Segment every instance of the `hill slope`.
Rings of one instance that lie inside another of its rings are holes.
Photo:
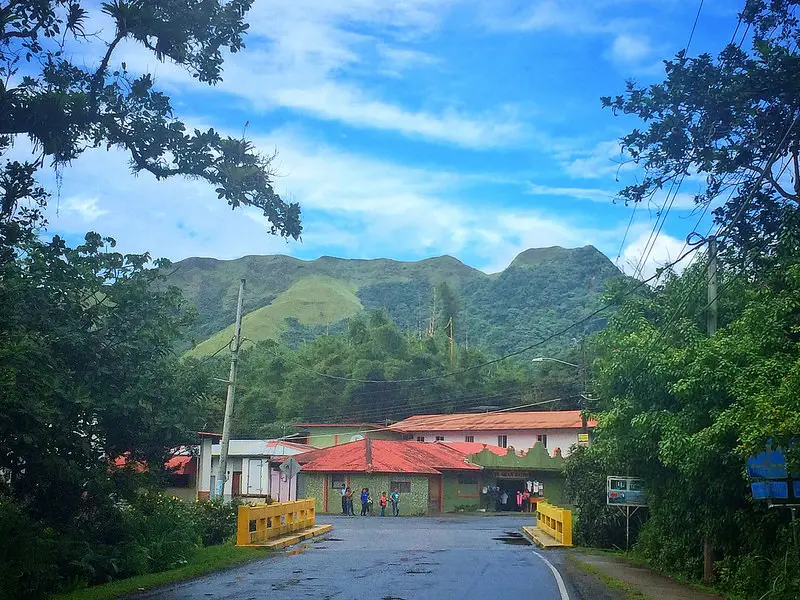
[[[432,311],[434,285],[447,281],[459,298],[460,309],[455,328],[456,343],[482,346],[501,354],[539,340],[594,310],[607,282],[621,274],[608,259],[591,245],[576,249],[552,248],[529,249],[517,256],[506,270],[490,276],[447,256],[405,263],[388,259],[356,260],[325,257],[307,262],[283,255],[251,256],[229,261],[193,257],[177,263],[170,281],[182,289],[189,302],[197,308],[200,318],[195,334],[197,341],[206,340],[191,352],[197,355],[210,354],[230,340],[239,278],[247,278],[243,335],[252,340],[274,339],[293,344],[343,327],[345,320],[364,309],[383,308],[400,327],[412,331],[423,330]],[[542,348],[554,350],[566,342],[562,339]],[[588,331],[602,326],[602,319],[588,324]],[[579,337],[584,331],[574,331],[572,337]]]

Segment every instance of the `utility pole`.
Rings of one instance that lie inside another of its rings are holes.
[[[718,323],[718,307],[717,298],[718,288],[717,265],[717,240],[713,235],[708,237],[708,264],[707,279],[708,289],[707,330],[709,336],[713,336],[717,329]],[[703,583],[709,583],[713,577],[713,549],[707,533],[703,541]]]
[[[243,305],[243,297],[245,285],[245,279],[241,279],[239,287],[234,338],[233,338],[230,370],[227,385],[227,393],[222,436],[220,454],[220,458],[216,480],[216,490],[215,497],[221,498],[224,494],[224,488],[227,471],[227,461],[229,449],[231,425],[234,401],[236,376],[239,354],[241,331],[241,325]]]

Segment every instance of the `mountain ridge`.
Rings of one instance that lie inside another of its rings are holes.
[[[499,353],[533,336],[546,337],[558,325],[581,318],[593,310],[608,280],[623,276],[610,260],[591,244],[580,248],[530,248],[518,254],[505,270],[490,275],[446,254],[417,261],[400,261],[393,259],[352,259],[324,256],[308,261],[285,255],[250,255],[228,260],[192,256],[174,264],[169,280],[180,288],[200,319],[192,334],[200,344],[190,352],[198,356],[212,353],[230,340],[239,279],[246,278],[244,334],[250,340],[272,339],[293,345],[342,327],[344,321],[368,309],[383,309],[404,330],[423,330],[433,307],[434,287],[446,281],[458,298],[460,309],[456,334]]]

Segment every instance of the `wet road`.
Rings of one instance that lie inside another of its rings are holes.
[[[152,600],[215,599],[259,600],[270,598],[285,600],[304,598],[379,599],[520,598],[542,600],[561,600],[578,598],[567,579],[563,595],[553,568],[560,570],[560,553],[551,551],[543,555],[519,536],[520,525],[532,523],[530,518],[504,517],[385,518],[375,517],[323,517],[317,521],[334,523],[334,530],[327,535],[234,569],[138,596]]]

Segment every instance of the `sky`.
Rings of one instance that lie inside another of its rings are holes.
[[[264,217],[254,209],[232,210],[203,182],[176,178],[158,182],[148,174],[132,175],[123,151],[91,150],[55,176],[48,172],[42,180],[55,194],[49,210],[50,231],[75,242],[89,229],[116,238],[120,252],[145,252],[176,261],[193,255],[229,259],[251,254],[288,254],[305,260],[325,256],[411,260],[448,254],[487,272],[501,271],[519,252],[532,247],[594,245],[626,272],[633,273],[653,228],[663,196],[635,210],[613,200],[617,191],[640,175],[628,165],[620,165],[619,137],[642,123],[601,108],[600,96],[622,93],[627,78],[645,84],[663,80],[663,60],[686,46],[701,2],[697,0],[254,0],[245,51],[227,57],[223,82],[213,88],[199,83],[174,64],[160,62],[134,43],[123,44],[114,58],[133,71],[154,73],[158,87],[170,95],[177,115],[191,126],[211,127],[238,137],[244,132],[264,153],[274,152],[275,187],[283,197],[301,204],[304,231],[300,242],[269,236]],[[700,223],[691,199],[700,184],[686,181],[641,272],[645,277],[680,254],[687,234],[696,228],[704,234],[712,224],[707,215]],[[738,1],[706,0],[699,14],[689,53],[718,52],[730,39],[737,22]],[[102,46],[73,49],[82,62],[98,62]],[[91,25],[103,39],[113,35],[111,23],[94,16]]]

